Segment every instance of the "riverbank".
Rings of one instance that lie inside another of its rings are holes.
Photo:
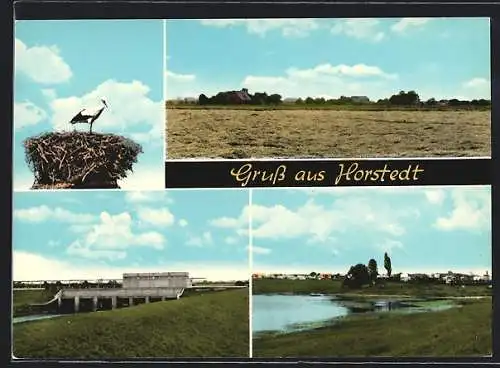
[[[359,356],[363,357],[382,356],[398,357],[407,356],[475,356],[492,355],[492,302],[490,297],[476,300],[463,300],[461,307],[435,312],[411,314],[394,314],[388,313],[351,315],[332,325],[311,330],[283,334],[267,333],[253,340],[253,357],[301,357],[310,356],[333,357],[348,357]]]
[[[420,285],[416,284],[390,282],[372,287],[366,287],[358,290],[343,288],[341,280],[308,280],[254,279],[252,286],[254,295],[263,294],[283,293],[288,294],[310,294],[314,293],[327,294],[335,294],[347,296],[367,297],[390,296],[395,298],[416,297],[457,297],[488,296],[492,296],[492,290],[483,285],[462,287],[458,286],[424,284]]]
[[[248,289],[233,290],[199,294],[177,300],[138,305],[133,307],[114,310],[65,316],[54,319],[24,323],[14,326],[13,334],[14,356],[21,358],[91,358],[95,359],[141,357],[247,357],[249,344],[248,307]]]

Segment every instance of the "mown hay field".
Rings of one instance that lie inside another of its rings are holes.
[[[243,109],[184,109],[167,108],[167,159],[198,158],[315,158],[394,157],[474,157],[491,155],[491,111],[395,111],[310,110],[285,109],[275,110]]]

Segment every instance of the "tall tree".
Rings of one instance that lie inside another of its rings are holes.
[[[363,264],[356,264],[355,266],[351,266],[345,277],[343,281],[343,286],[346,286],[350,288],[360,288],[364,285],[369,284],[370,280],[369,272],[367,267]]]
[[[388,278],[389,277],[391,277],[392,271],[392,267],[391,260],[386,251],[384,254],[384,267],[386,270]]]
[[[378,274],[378,268],[377,263],[375,259],[370,259],[368,263],[368,273],[369,271],[370,280],[372,284],[376,281]]]

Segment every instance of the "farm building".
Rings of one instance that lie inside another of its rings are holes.
[[[287,98],[286,98],[282,101],[285,103],[294,103],[299,99],[297,98],[289,97]]]
[[[248,92],[248,89],[244,88],[240,91],[232,91],[226,92],[227,94],[227,98],[229,102],[238,104],[242,104],[251,102],[251,97]]]

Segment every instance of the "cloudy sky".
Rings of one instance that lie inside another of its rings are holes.
[[[265,91],[291,97],[323,96],[337,98],[341,95],[365,95],[374,100],[387,97],[402,90],[416,90],[422,98],[490,98],[490,53],[489,18],[461,18],[405,18],[400,19],[270,19],[230,20],[169,20],[166,27],[167,55],[167,98],[196,97],[201,93],[212,95],[222,90],[231,90],[246,87],[252,92]]]
[[[17,21],[15,28],[15,96],[14,111],[15,145],[14,162],[14,189],[28,189],[33,182],[33,175],[26,165],[22,143],[27,137],[54,130],[62,131],[72,129],[68,122],[81,108],[97,106],[102,96],[107,100],[109,107],[94,125],[94,131],[122,134],[142,144],[144,151],[135,167],[135,173],[121,183],[123,188],[164,188],[164,172],[157,169],[163,165],[163,133],[164,121],[163,94],[163,22],[159,20],[85,21]],[[77,130],[89,130],[86,126],[77,126]]]
[[[271,189],[253,190],[252,199],[253,268],[255,272],[346,272],[351,265],[358,263],[367,264],[370,258],[375,258],[383,272],[383,255],[387,250],[392,258],[393,272],[445,272],[449,270],[467,272],[477,272],[482,275],[487,270],[491,273],[491,192],[489,186],[467,187],[437,187],[345,188],[281,190]]]
[[[238,190],[174,190],[167,192],[163,191],[131,192],[119,191],[101,192],[91,191],[19,192],[14,194],[13,233],[13,276],[14,280],[121,278],[122,272],[149,272],[188,271],[194,277],[205,277],[212,280],[248,279],[248,216],[245,211],[249,198],[248,191]]]

